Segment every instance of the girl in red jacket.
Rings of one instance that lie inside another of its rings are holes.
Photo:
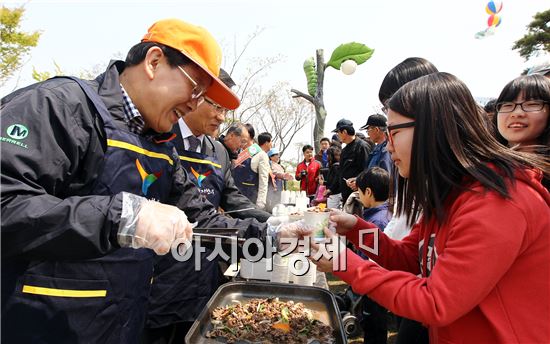
[[[345,254],[346,267],[334,273],[352,286],[355,292],[366,295],[396,314],[422,322],[428,327],[431,343],[550,343],[550,193],[540,184],[541,171],[550,172],[548,163],[529,153],[516,152],[498,143],[486,128],[483,117],[467,87],[455,77],[446,73],[435,73],[407,83],[388,102],[388,149],[399,172],[397,212],[413,220],[421,210],[423,215],[403,241],[391,240],[371,224],[353,216],[335,212],[331,216],[338,232],[359,247],[375,262],[363,260],[343,245],[333,245],[333,261],[342,261]],[[321,271],[332,271],[333,263],[324,257],[315,262]],[[312,244],[314,250],[320,248]]]

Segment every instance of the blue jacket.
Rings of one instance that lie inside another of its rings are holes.
[[[382,168],[389,172],[391,172],[392,167],[393,163],[391,159],[390,155],[386,148],[387,140],[377,145],[372,151],[369,156],[369,164],[367,169],[377,166]]]
[[[363,219],[374,224],[382,231],[383,231],[391,219],[392,215],[389,211],[388,202],[386,202],[381,205],[376,207],[370,208],[365,208],[363,212]]]

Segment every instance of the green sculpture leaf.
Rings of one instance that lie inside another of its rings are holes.
[[[343,44],[337,47],[333,52],[330,59],[327,63],[327,65],[339,70],[342,63],[346,60],[351,59],[355,61],[359,65],[367,61],[371,57],[374,52],[374,50],[363,44],[355,42],[350,42],[352,43]]]

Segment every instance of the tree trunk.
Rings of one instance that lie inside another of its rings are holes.
[[[315,153],[320,152],[320,140],[324,135],[325,120],[327,115],[325,107],[324,108],[323,93],[324,73],[326,67],[324,63],[323,53],[323,49],[318,49],[316,52],[317,85],[316,94],[314,100],[314,104],[316,112],[316,119],[314,127],[314,145]]]

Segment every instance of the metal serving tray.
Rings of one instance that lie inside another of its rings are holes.
[[[291,301],[303,303],[305,307],[313,311],[314,318],[321,321],[326,324],[330,325],[334,330],[335,344],[346,344],[347,342],[344,332],[339,310],[334,295],[324,288],[266,282],[255,282],[243,281],[241,282],[232,282],[224,284],[217,290],[190,329],[185,339],[187,344],[214,344],[223,343],[223,341],[212,338],[206,338],[206,333],[212,329],[211,318],[212,311],[217,307],[225,306],[232,303],[232,299],[246,302],[254,298],[261,298],[278,297],[282,301]],[[250,343],[247,340],[238,343]],[[260,337],[257,342],[261,342]]]

